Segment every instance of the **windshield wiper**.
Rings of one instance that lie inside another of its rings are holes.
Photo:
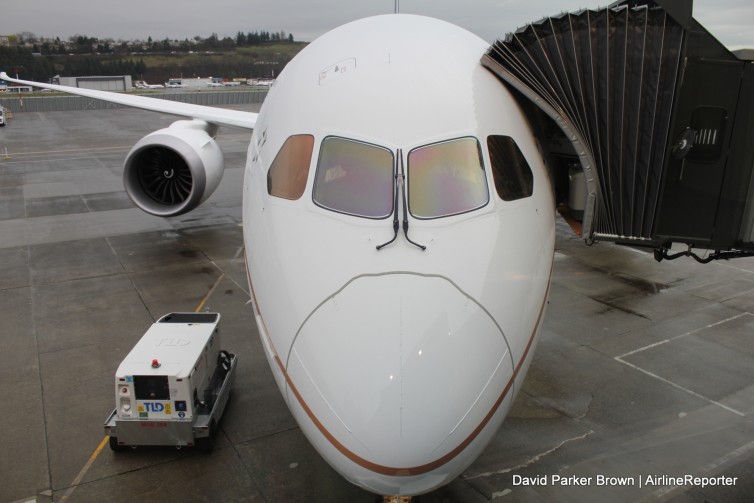
[[[403,229],[406,240],[410,243],[424,251],[426,250],[426,246],[417,243],[410,239],[408,235],[409,224],[408,220],[407,201],[407,197],[405,187],[405,176],[403,162],[403,157],[399,148],[400,166],[400,175],[399,184],[401,187],[402,200],[403,218]]]
[[[408,235],[409,221],[408,223],[407,200],[405,185],[405,176],[403,162],[402,150],[398,148],[394,180],[394,198],[393,225],[394,235],[391,240],[376,247],[377,251],[394,242],[397,238],[399,226],[398,207],[398,195],[400,191],[401,196],[403,216],[402,226],[406,240],[410,243],[424,251],[427,247],[417,243],[410,239]],[[400,164],[400,173],[398,169],[398,161]]]
[[[380,250],[384,247],[392,243],[396,240],[398,233],[399,226],[398,207],[398,179],[397,158],[396,163],[394,170],[394,198],[393,221],[393,225],[394,235],[391,240],[385,243],[376,246],[376,250]],[[400,156],[400,148],[398,151],[398,156]]]

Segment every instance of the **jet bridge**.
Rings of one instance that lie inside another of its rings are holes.
[[[622,0],[600,10],[586,10],[549,17],[527,26],[494,43],[481,62],[514,90],[542,141],[557,184],[566,168],[575,166],[586,184],[581,235],[586,239],[652,247],[658,260],[690,254],[700,261],[754,255],[754,137],[754,68],[750,51],[730,52],[693,18],[691,0]],[[688,244],[688,252],[668,254],[672,243]],[[692,247],[711,251],[704,259],[691,252]]]

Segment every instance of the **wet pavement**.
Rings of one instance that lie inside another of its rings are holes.
[[[91,501],[374,501],[374,496],[347,483],[317,455],[292,419],[273,380],[254,325],[242,257],[240,189],[249,133],[225,128],[217,138],[226,155],[226,171],[218,191],[196,211],[170,220],[149,216],[132,206],[121,185],[124,155],[140,137],[176,119],[143,111],[121,109],[74,112],[18,113],[0,133],[0,381],[5,411],[0,439],[0,502]],[[488,448],[463,475],[444,488],[422,497],[421,502],[751,501],[754,488],[754,259],[700,265],[688,259],[658,263],[647,252],[600,243],[588,247],[559,221],[555,272],[542,335],[526,380],[509,417]],[[169,448],[141,449],[115,454],[105,445],[102,424],[114,406],[113,375],[119,363],[155,319],[170,311],[192,311],[200,307],[221,312],[223,346],[239,355],[239,370],[215,449],[210,455]]]

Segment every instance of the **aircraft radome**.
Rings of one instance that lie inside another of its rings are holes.
[[[380,495],[418,495],[450,482],[476,459],[502,424],[529,367],[546,305],[554,255],[555,208],[549,178],[528,124],[507,89],[478,62],[489,45],[473,34],[445,22],[418,16],[395,14],[364,19],[337,28],[309,44],[280,73],[258,115],[134,96],[43,84],[34,85],[191,118],[146,136],[128,153],[124,170],[125,188],[137,206],[158,217],[187,213],[212,194],[222,175],[222,154],[212,137],[222,124],[253,129],[245,172],[243,212],[246,262],[257,325],[274,377],[296,421],[322,457],[349,481]]]

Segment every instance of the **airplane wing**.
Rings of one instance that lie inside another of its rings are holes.
[[[253,113],[171,101],[155,98],[73,87],[50,84],[21,80],[9,77],[5,72],[0,72],[0,79],[19,84],[43,88],[91,98],[147,110],[202,120],[212,124],[233,126],[248,129],[254,129],[258,114]]]

